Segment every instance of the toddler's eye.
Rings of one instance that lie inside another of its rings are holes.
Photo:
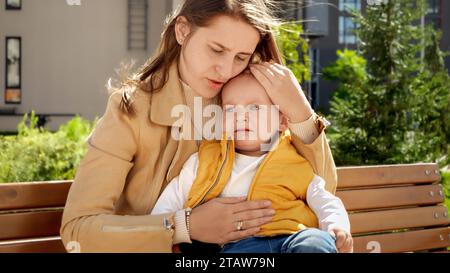
[[[234,107],[229,107],[225,108],[225,112],[226,112],[230,113],[235,112],[235,107],[233,106]]]
[[[249,105],[248,108],[250,111],[256,111],[260,110],[260,106],[255,104],[251,105]]]

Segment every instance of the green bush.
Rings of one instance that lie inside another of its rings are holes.
[[[441,34],[430,25],[423,28],[416,23],[426,12],[426,1],[390,0],[377,5],[368,6],[364,13],[356,11],[350,12],[358,26],[356,33],[359,39],[357,51],[338,51],[338,60],[323,70],[325,78],[336,82],[338,87],[331,100],[331,114],[329,118],[332,124],[328,132],[336,165],[369,165],[426,162],[436,162],[441,167],[450,164],[450,79],[450,75],[445,67],[443,58],[446,54],[439,49]]]
[[[87,150],[86,140],[92,129],[96,121],[91,122],[78,117],[74,118],[65,124],[61,125],[58,131],[54,133],[42,128],[37,128],[37,118],[32,112],[31,116],[25,115],[23,119],[19,124],[17,128],[19,133],[15,136],[0,136],[0,183],[7,182],[42,181],[73,179],[76,168]]]
[[[443,171],[441,172],[442,178],[442,184],[444,189],[446,200],[445,198],[445,203],[449,212],[450,212],[450,171],[448,172]]]
[[[287,67],[292,71],[299,83],[310,80],[310,59],[308,53],[308,44],[306,40],[300,35],[303,34],[303,29],[301,24],[297,22],[285,22],[279,26],[274,30],[276,34],[276,42],[282,56]]]

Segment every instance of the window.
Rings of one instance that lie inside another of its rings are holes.
[[[6,58],[5,67],[5,95],[4,99],[6,104],[17,104],[21,103],[21,37],[6,37],[5,54]]]
[[[319,50],[318,48],[312,48],[310,51],[310,56],[311,64],[312,66],[311,71],[313,75],[314,76],[319,74],[320,73],[319,68],[320,67]]]
[[[6,10],[20,10],[21,8],[21,0],[5,0],[5,6]]]
[[[349,10],[347,9],[352,9],[361,10],[361,7],[360,0],[340,0],[339,3],[339,10],[342,12]]]
[[[312,48],[310,49],[309,50],[309,55],[311,62],[311,79],[309,83],[308,93],[310,100],[311,105],[315,110],[319,105],[319,90],[320,68],[320,50],[317,48]]]
[[[147,50],[147,43],[148,35],[147,37],[148,9],[148,4],[147,0],[128,0],[128,50]]]
[[[339,43],[344,44],[355,44],[357,40],[355,33],[354,35],[355,24],[351,18],[349,17],[344,16],[340,16],[339,19]]]
[[[354,31],[357,27],[353,20],[348,13],[348,9],[357,10],[361,10],[361,5],[360,0],[340,0],[339,3],[339,43],[344,44],[354,44],[358,41],[356,35]]]
[[[435,28],[441,28],[441,0],[428,0],[428,3],[427,14],[425,18],[425,22],[427,25],[430,24],[434,25]]]
[[[428,8],[427,13],[430,14],[439,14],[440,12],[440,0],[428,0]]]

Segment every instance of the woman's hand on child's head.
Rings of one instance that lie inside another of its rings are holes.
[[[238,240],[254,235],[260,230],[260,226],[271,221],[274,211],[270,208],[271,203],[263,200],[259,201],[246,201],[246,197],[226,197],[224,198],[215,198],[193,209],[190,218],[190,231],[191,239],[207,243],[223,244],[231,241]]]
[[[352,253],[353,251],[353,241],[351,233],[342,229],[338,228],[333,228],[328,232],[337,238],[336,239],[336,247],[339,253]]]
[[[264,88],[272,101],[274,105],[278,105],[281,112],[289,118],[290,122],[295,123],[301,122],[308,119],[312,115],[313,111],[294,74],[290,69],[282,65],[275,63],[264,62],[259,64],[250,64],[249,66],[250,70],[254,76]]]

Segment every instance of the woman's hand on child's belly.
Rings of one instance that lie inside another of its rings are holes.
[[[222,198],[215,198],[193,209],[190,218],[190,233],[191,239],[207,243],[224,244],[231,241],[238,240],[252,236],[259,232],[261,226],[271,221],[275,211],[271,208],[271,204],[269,200],[246,201],[246,197],[226,197]]]

